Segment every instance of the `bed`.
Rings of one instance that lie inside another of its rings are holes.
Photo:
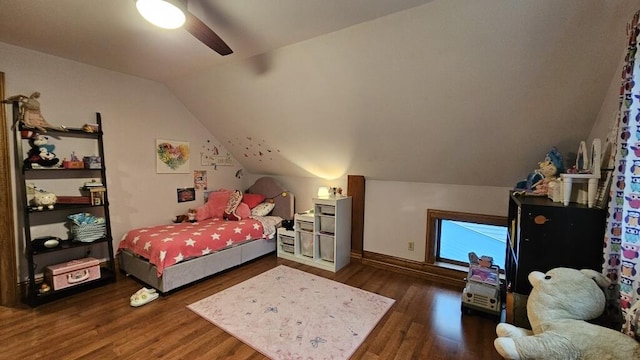
[[[206,203],[198,208],[198,217],[196,222],[172,223],[133,229],[125,234],[118,247],[117,253],[120,270],[162,293],[165,293],[270,253],[276,250],[275,230],[283,220],[292,220],[294,215],[294,196],[271,177],[261,177],[242,196],[243,200],[251,204],[239,203],[238,212],[243,214],[239,220],[226,220],[227,216],[218,216],[219,207],[211,210],[217,198],[224,199],[222,192],[211,192]],[[247,216],[246,207],[250,207],[251,216]],[[268,214],[259,212],[269,210]]]

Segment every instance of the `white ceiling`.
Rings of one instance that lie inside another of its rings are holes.
[[[454,184],[510,186],[527,175],[553,144],[565,153],[577,149],[578,142],[587,138],[601,110],[604,99],[618,73],[625,48],[626,24],[640,7],[640,0],[516,0],[215,0],[191,1],[190,10],[214,29],[235,52],[227,58],[218,55],[183,30],[161,30],[145,22],[137,15],[133,0],[0,0],[0,41],[108,69],[163,82],[250,173],[334,177],[357,173],[375,179]]]
[[[206,0],[189,2],[189,11],[212,28],[233,50],[234,54],[222,57],[198,41],[184,29],[168,30],[158,28],[143,20],[135,9],[135,0],[0,0],[0,41],[112,70],[159,81],[164,81],[198,71],[204,68],[249,57],[409,8],[426,3],[431,0]]]

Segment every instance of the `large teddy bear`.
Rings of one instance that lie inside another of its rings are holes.
[[[640,359],[640,343],[618,331],[584,321],[597,318],[605,309],[605,297],[601,288],[609,286],[609,280],[601,274],[592,270],[578,270],[566,268],[556,268],[545,273],[534,271],[527,276],[533,288],[527,302],[527,313],[533,331],[502,323],[497,326],[496,330],[498,337],[494,342],[494,346],[500,355],[506,359],[532,359],[559,360],[582,359],[588,360],[621,359]]]

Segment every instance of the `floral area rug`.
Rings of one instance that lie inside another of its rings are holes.
[[[395,300],[281,265],[248,280],[189,305],[188,308],[242,341],[271,359],[347,359],[352,355],[391,306]]]

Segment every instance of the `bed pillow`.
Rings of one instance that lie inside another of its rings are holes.
[[[271,202],[264,202],[251,209],[251,215],[254,216],[266,216],[272,211],[275,206],[275,203]]]
[[[196,208],[196,221],[202,221],[211,218],[211,215],[209,209],[206,204]]]
[[[236,210],[236,214],[239,219],[243,219],[248,218],[251,216],[251,210],[247,204],[243,202],[241,202],[238,206]]]
[[[211,218],[223,218],[223,215],[228,203],[231,196],[232,192],[231,190],[218,190],[220,191],[209,192],[208,199],[206,205],[208,209],[209,214]]]
[[[265,200],[265,196],[260,194],[245,193],[243,196],[242,201],[243,203],[247,204],[250,209],[254,208]]]
[[[230,220],[235,221],[240,220],[240,216],[236,212],[238,207],[241,203],[243,194],[240,190],[234,190],[231,194],[226,207],[223,214],[223,218],[226,220]]]

